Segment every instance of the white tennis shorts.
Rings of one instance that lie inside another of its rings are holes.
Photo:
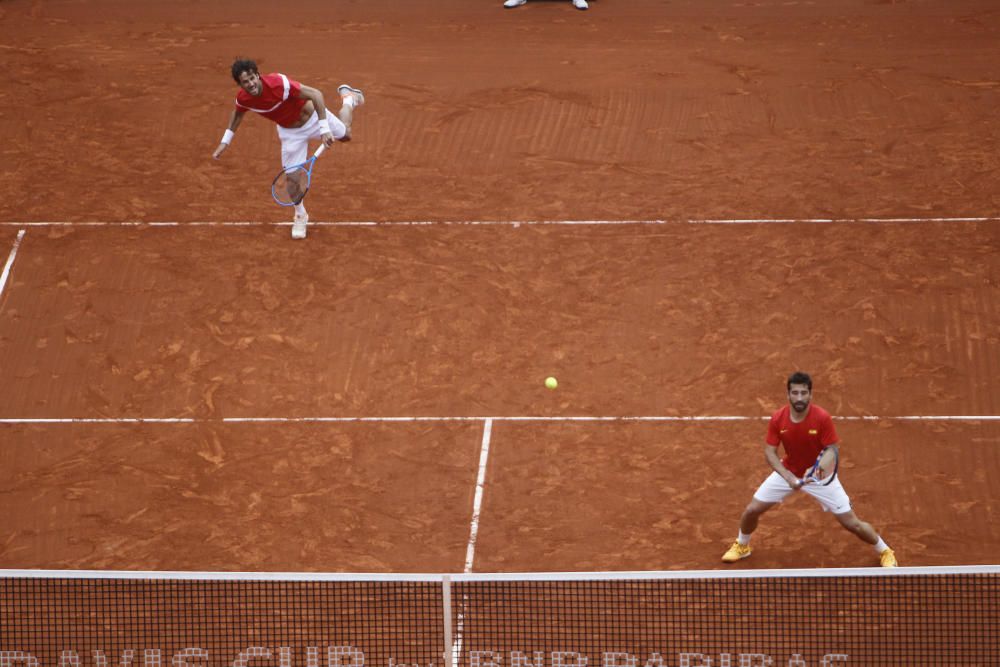
[[[321,135],[318,119],[318,115],[314,112],[308,121],[300,127],[294,128],[286,128],[279,125],[277,131],[281,143],[282,159],[282,167],[286,168],[306,162],[308,151],[308,144],[311,139],[319,139]],[[347,129],[341,120],[327,109],[327,118],[332,135],[336,139],[340,139],[345,136]]]
[[[850,499],[841,484],[839,474],[830,485],[826,486],[818,484],[807,484],[798,490],[813,497],[822,507],[824,511],[828,511],[834,514],[841,514],[851,511]],[[776,472],[772,472],[758,488],[753,497],[758,501],[770,503],[780,503],[792,493],[796,491]]]

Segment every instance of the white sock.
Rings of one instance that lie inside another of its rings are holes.
[[[878,542],[874,546],[876,552],[880,554],[884,551],[889,548],[889,547],[879,535],[878,538]]]
[[[306,215],[306,210],[304,206],[304,204],[300,203],[294,206],[294,208],[297,215]]]
[[[342,97],[342,101],[344,106],[351,108],[355,108],[355,98],[353,94],[349,94]]]
[[[737,542],[741,545],[745,546],[749,544],[750,539],[751,535],[745,534],[741,531],[739,531],[738,534]]]

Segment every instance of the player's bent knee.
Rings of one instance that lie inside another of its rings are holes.
[[[745,517],[750,518],[758,517],[764,513],[773,506],[773,503],[764,503],[754,499],[746,507],[743,513]]]

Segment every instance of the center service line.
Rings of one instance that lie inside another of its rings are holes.
[[[2,297],[5,286],[9,277],[21,242],[25,235],[26,230],[22,229],[18,231],[18,232],[11,250],[2,272],[0,275],[0,297]]]
[[[470,536],[467,548],[464,572],[471,573],[473,565],[476,541],[477,541],[480,516],[484,491],[486,471],[488,459],[493,418],[486,418],[484,425],[480,457],[470,531]]]

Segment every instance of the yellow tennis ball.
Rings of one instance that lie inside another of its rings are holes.
[[[548,389],[552,390],[557,389],[558,383],[555,377],[546,377],[545,385]]]

